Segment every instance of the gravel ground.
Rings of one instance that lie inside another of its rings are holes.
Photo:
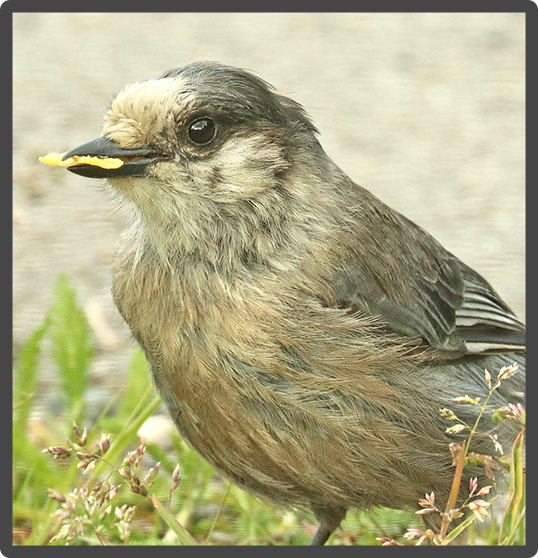
[[[321,140],[328,153],[355,180],[433,234],[447,248],[485,276],[519,315],[524,318],[525,66],[525,14],[359,14],[249,14],[227,13],[131,14],[36,13],[14,15],[14,156],[14,210],[13,331],[15,356],[27,335],[42,319],[52,299],[57,274],[67,273],[94,328],[98,352],[92,371],[94,395],[105,400],[122,384],[133,343],[110,297],[110,265],[117,237],[129,216],[112,203],[104,185],[37,163],[37,157],[52,151],[61,152],[99,135],[105,106],[125,84],[159,76],[165,70],[197,60],[213,60],[250,69],[305,106],[321,133]],[[42,394],[54,393],[55,375],[49,356],[44,356]]]

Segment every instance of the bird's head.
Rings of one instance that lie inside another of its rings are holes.
[[[142,207],[156,196],[188,195],[226,203],[254,198],[266,190],[278,187],[294,160],[298,145],[317,144],[314,127],[299,104],[277,93],[263,80],[243,70],[213,63],[199,62],[174,70],[168,71],[159,78],[129,85],[117,95],[106,114],[102,136],[66,152],[64,159],[75,156],[113,157],[124,161],[120,168],[108,169],[87,165],[70,166],[69,170],[83,176],[110,179],[119,192]]]
[[[69,170],[82,176],[107,179],[121,197],[132,202],[137,209],[139,228],[163,258],[171,261],[170,253],[196,254],[216,267],[230,269],[247,262],[266,262],[286,248],[294,245],[294,255],[305,251],[296,247],[320,236],[315,230],[329,219],[320,217],[334,202],[330,172],[340,172],[325,154],[316,137],[317,131],[299,103],[277,93],[268,83],[244,70],[209,62],[197,62],[179,69],[168,71],[159,78],[127,86],[117,95],[106,113],[102,135],[67,152],[63,158],[80,157]],[[103,158],[116,158],[113,168],[104,168]],[[95,166],[95,160],[85,157],[98,157],[100,166]]]

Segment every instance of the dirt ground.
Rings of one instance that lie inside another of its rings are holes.
[[[54,285],[59,273],[67,273],[92,324],[98,349],[92,372],[94,396],[105,401],[122,384],[133,343],[110,297],[110,265],[116,240],[129,217],[110,200],[105,185],[38,163],[37,157],[52,151],[61,152],[99,135],[105,106],[125,84],[159,76],[165,70],[197,60],[213,60],[250,69],[305,106],[321,133],[321,142],[336,162],[355,180],[433,234],[447,248],[486,277],[519,315],[524,318],[525,58],[525,14],[509,14],[301,14],[181,13],[167,14],[36,13],[14,15],[13,136],[14,192],[13,332],[15,357],[25,337],[42,319],[53,298]],[[54,393],[55,375],[49,356],[44,357],[43,394]]]

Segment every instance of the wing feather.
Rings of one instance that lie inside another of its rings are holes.
[[[405,217],[384,204],[367,191],[355,185],[354,193],[363,203],[354,205],[353,225],[348,227],[339,244],[344,247],[340,254],[345,254],[333,279],[336,304],[352,313],[359,312],[375,315],[391,330],[404,335],[422,337],[427,344],[443,352],[449,359],[469,353],[497,353],[525,350],[525,326],[515,315],[486,280],[445,249],[428,233]]]

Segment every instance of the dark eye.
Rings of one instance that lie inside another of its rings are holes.
[[[212,119],[204,117],[197,120],[190,124],[188,130],[188,134],[191,141],[199,145],[206,144],[212,141],[216,134],[216,127],[215,123]]]

